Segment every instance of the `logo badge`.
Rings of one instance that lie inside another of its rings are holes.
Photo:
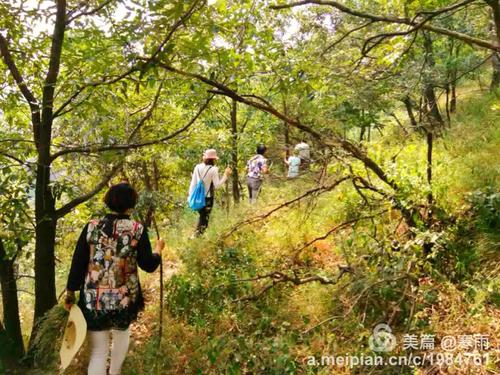
[[[369,338],[369,346],[372,351],[377,352],[389,352],[393,350],[396,346],[397,342],[396,337],[392,334],[392,330],[389,325],[383,323],[379,323],[373,330],[373,334]]]

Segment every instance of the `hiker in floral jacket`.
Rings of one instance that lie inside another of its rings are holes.
[[[258,145],[257,148],[256,153],[247,163],[247,184],[249,193],[249,197],[250,203],[256,203],[262,185],[263,179],[263,175],[269,173],[268,162],[264,155],[267,149],[265,145]]]
[[[153,253],[147,232],[143,225],[131,219],[130,214],[137,202],[137,192],[127,183],[121,183],[111,187],[106,194],[104,200],[111,213],[100,219],[93,219],[84,227],[76,246],[68,279],[65,306],[68,310],[75,301],[74,292],[81,291],[78,304],[86,320],[91,353],[87,374],[97,375],[106,374],[106,366],[109,349],[110,332],[113,338],[109,374],[119,374],[128,349],[129,341],[129,326],[137,317],[138,312],[145,306],[138,277],[138,267],[148,272],[152,272],[160,265],[161,258],[159,254],[164,246],[164,242],[159,239],[156,245],[157,252]]]

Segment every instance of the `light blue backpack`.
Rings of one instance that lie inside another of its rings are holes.
[[[189,199],[188,203],[190,208],[195,211],[198,211],[205,207],[206,203],[206,190],[204,185],[203,180],[206,176],[212,167],[210,166],[203,177],[199,179],[199,180],[194,190]]]

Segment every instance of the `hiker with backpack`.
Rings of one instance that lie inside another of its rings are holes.
[[[262,185],[263,179],[263,175],[268,173],[269,171],[267,160],[264,156],[267,149],[265,145],[259,145],[256,150],[256,155],[249,159],[247,163],[247,186],[249,191],[249,195],[250,203],[256,203]]]
[[[223,185],[231,173],[231,168],[227,166],[221,179],[219,176],[219,171],[215,164],[218,159],[217,153],[215,149],[207,149],[203,154],[203,162],[196,165],[193,171],[189,189],[188,202],[190,207],[199,213],[199,219],[196,230],[196,235],[200,235],[205,231],[208,226],[209,217],[214,203],[214,190]]]
[[[306,143],[304,139],[301,139],[300,143],[297,144],[294,149],[298,154],[297,155],[300,159],[300,169],[306,170],[310,168],[309,167],[311,163],[311,153],[310,146]]]
[[[87,324],[87,335],[89,339],[90,355],[88,374],[95,375],[105,375],[110,347],[110,334],[112,339],[109,375],[119,374],[128,350],[130,334],[129,325],[137,318],[138,312],[144,308],[144,302],[138,277],[138,267],[147,272],[155,272],[161,261],[160,254],[165,245],[163,240],[158,239],[154,253],[152,250],[147,231],[144,226],[130,217],[138,198],[137,192],[127,183],[119,183],[109,188],[104,198],[105,203],[112,212],[99,219],[94,219],[85,225],[78,240],[73,256],[67,284],[64,306],[67,310],[74,311],[75,291],[80,291],[78,305]]]
[[[301,164],[301,160],[299,156],[299,152],[298,150],[294,150],[293,155],[288,157],[288,158],[285,157],[284,161],[285,163],[288,167],[288,172],[287,177],[290,178],[295,178],[299,176],[299,169]]]

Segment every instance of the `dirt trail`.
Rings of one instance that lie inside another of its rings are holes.
[[[140,313],[138,319],[130,326],[131,334],[131,346],[130,351],[132,352],[134,348],[143,344],[153,335],[158,331],[159,297],[160,293],[159,288],[159,269],[148,276],[141,284],[142,291],[144,296],[146,307],[144,311]],[[163,266],[164,276],[163,280],[164,284],[179,270],[179,265],[178,263],[168,259],[163,259]]]

